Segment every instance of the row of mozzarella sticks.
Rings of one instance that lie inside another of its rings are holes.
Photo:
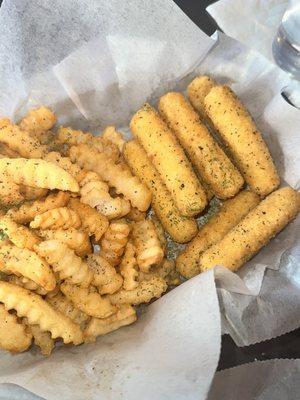
[[[17,126],[5,118],[0,121],[0,193],[1,211],[0,228],[4,234],[0,247],[0,268],[2,275],[0,285],[0,347],[13,352],[24,351],[34,341],[45,355],[50,354],[57,338],[76,344],[87,342],[137,320],[134,307],[159,297],[171,286],[179,284],[182,277],[190,278],[216,265],[222,265],[236,271],[298,214],[300,205],[299,194],[290,187],[278,189],[280,181],[268,149],[247,110],[228,87],[217,85],[210,77],[202,76],[193,80],[187,90],[189,101],[180,93],[168,93],[159,99],[158,112],[147,103],[133,117],[130,125],[134,140],[125,143],[121,133],[109,126],[100,136],[60,126],[56,132],[51,131],[57,121],[55,116],[46,106],[30,111]],[[164,231],[176,242],[189,244],[174,262],[167,259]],[[219,210],[198,230],[196,218],[205,211],[213,196],[220,200]],[[151,206],[155,216],[145,215]]]

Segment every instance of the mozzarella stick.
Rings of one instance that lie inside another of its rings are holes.
[[[207,76],[198,76],[188,85],[187,90],[187,94],[189,99],[191,103],[195,109],[199,114],[202,120],[206,121],[207,117],[204,104],[204,100],[212,88],[217,85],[214,80]]]
[[[277,190],[271,194],[258,204],[253,210],[249,212],[245,218],[228,233],[224,237],[223,239],[205,251],[199,260],[201,272],[217,265],[223,266],[233,271],[237,270],[250,259],[277,234],[291,221],[295,218],[300,210],[300,194],[288,186]]]
[[[146,104],[133,117],[130,124],[131,130],[133,134],[140,142],[145,149],[148,156],[158,171],[164,183],[171,194],[178,209],[182,215],[190,217],[199,214],[205,207],[207,203],[205,192],[195,174],[183,150],[180,146],[172,132],[163,121],[155,110],[150,105]]]
[[[215,128],[228,148],[236,164],[239,168],[243,175],[245,180],[253,191],[263,197],[269,194],[279,186],[280,180],[271,156],[269,151],[259,131],[249,113],[229,87],[225,86],[214,86],[204,100],[205,104],[205,109]]]
[[[203,227],[201,227],[196,237],[191,241],[180,255],[176,258],[176,269],[183,276],[188,279],[200,273],[199,261],[201,254],[211,246],[219,241],[236,225],[259,203],[260,199],[258,195],[248,190],[244,190],[235,197],[224,202],[220,209],[208,221]]]
[[[156,169],[148,158],[146,153],[142,146],[135,140],[126,143],[123,150],[125,159],[133,172],[148,188],[152,194],[152,207],[157,217],[158,217],[164,228],[175,242],[185,243],[191,240],[197,233],[197,224],[195,220],[191,218],[183,217],[178,211],[170,194],[161,179]]]
[[[159,101],[159,110],[163,117],[174,132],[180,143],[186,152],[195,168],[203,180],[218,198],[223,199],[233,197],[240,189],[244,182],[242,176],[218,144],[210,134],[206,126],[201,122],[199,117],[190,104],[185,99],[181,93],[170,92],[161,97]]]

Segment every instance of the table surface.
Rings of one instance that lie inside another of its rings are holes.
[[[237,347],[229,335],[224,335],[222,338],[222,346],[218,369],[222,369],[229,368],[246,363],[257,361],[279,358],[300,358],[300,329],[282,336],[281,337],[250,346],[241,348]],[[174,0],[177,4],[191,19],[196,24],[206,33],[210,35],[218,28],[215,22],[205,10],[207,6],[215,2],[211,0]]]
[[[218,369],[220,370],[259,360],[265,360],[279,358],[300,358],[300,329],[282,336],[281,337],[260,343],[256,345],[240,348],[236,346],[229,335],[224,335],[222,338],[222,346]],[[205,32],[210,36],[217,28],[217,26],[213,19],[209,16],[205,10],[207,6],[215,2],[211,0],[174,0],[178,5],[191,19],[196,24]],[[0,0],[0,5],[1,7],[2,0]]]

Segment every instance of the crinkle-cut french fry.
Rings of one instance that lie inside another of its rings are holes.
[[[84,313],[74,306],[74,305],[62,292],[58,292],[55,296],[52,297],[46,296],[46,300],[56,309],[60,311],[63,314],[68,317],[74,322],[79,325],[83,325],[91,318],[86,314]]]
[[[176,260],[176,267],[182,276],[188,279],[200,273],[199,261],[201,254],[211,246],[219,241],[255,207],[257,206],[260,200],[258,195],[248,190],[244,190],[235,197],[224,202],[220,208],[200,229],[197,235],[178,256]]]
[[[6,207],[11,206],[17,205],[24,201],[24,197],[20,192],[20,187],[10,178],[5,174],[2,174],[0,170],[0,206]]]
[[[39,159],[30,159],[20,158],[14,159],[4,158],[0,160],[0,168],[1,174],[5,174],[17,184],[22,184],[35,187],[50,189],[57,189],[66,191],[77,192],[79,191],[79,186],[75,179],[67,172],[61,168],[47,161]]]
[[[168,190],[169,190],[176,205],[181,214],[185,216],[191,217],[200,213],[205,207],[207,203],[205,192],[193,170],[191,165],[173,133],[159,116],[157,112],[147,103],[134,115],[131,121],[130,126],[133,135],[137,138],[144,148],[148,156],[155,166]]]
[[[71,198],[69,204],[70,208],[78,213],[80,217],[82,224],[82,229],[86,231],[90,236],[94,235],[96,241],[99,241],[107,229],[109,224],[108,219],[104,216],[91,207],[74,198]]]
[[[65,127],[61,126],[58,129],[57,134],[59,142],[70,145],[76,145],[82,143],[86,143],[92,140],[93,136],[91,133],[80,131],[82,130],[76,130],[69,127]]]
[[[167,289],[167,285],[164,279],[157,276],[155,276],[147,281],[143,281],[139,283],[138,287],[132,290],[126,290],[122,289],[119,291],[109,296],[111,303],[116,305],[123,304],[130,304],[137,305],[150,302],[152,299],[161,297],[161,296]]]
[[[12,124],[11,120],[8,118],[3,117],[5,118],[0,118],[0,129],[2,129],[2,128]]]
[[[247,110],[230,88],[226,86],[214,86],[205,98],[205,109],[215,128],[224,142],[243,175],[245,180],[253,191],[263,197],[270,193],[279,186],[280,180],[268,148],[252,118]]]
[[[171,128],[189,157],[196,170],[203,180],[218,198],[224,199],[232,197],[238,192],[244,183],[243,177],[216,141],[211,135],[208,129],[200,120],[198,115],[181,93],[171,92],[161,97],[159,101],[159,110],[168,124]]]
[[[14,208],[9,210],[8,214],[14,221],[18,223],[25,224],[29,222],[35,218],[35,216],[43,213],[49,210],[57,208],[66,206],[69,201],[70,196],[69,193],[58,191],[60,192],[50,194],[44,199],[26,203],[22,204],[18,209]]]
[[[90,147],[92,147],[99,152],[103,153],[113,161],[117,161],[119,157],[119,151],[116,145],[109,143],[105,142],[102,137],[98,136],[94,136],[90,133],[77,130],[73,130],[72,128],[60,127],[58,130],[58,141],[65,144],[69,145],[69,146],[82,144],[86,144]]]
[[[35,136],[39,136],[43,132],[50,130],[55,124],[57,119],[54,113],[48,108],[44,106],[35,109],[31,109],[25,117],[20,121],[19,126],[21,130],[27,131],[30,135]]]
[[[34,220],[30,222],[30,227],[37,229],[60,229],[79,228],[81,225],[81,220],[79,214],[75,211],[67,207],[62,207],[49,210],[44,213],[35,216]]]
[[[221,240],[204,252],[200,258],[199,263],[201,271],[214,267],[216,265],[220,265],[234,271],[238,269],[251,258],[277,234],[290,222],[296,217],[300,210],[300,193],[289,187],[284,187],[270,194],[253,209],[230,231]]]
[[[54,164],[58,166],[66,171],[78,181],[79,176],[80,177],[82,173],[82,169],[76,164],[72,163],[72,162],[69,157],[63,157],[59,152],[54,152],[54,151],[47,153],[46,156],[45,155],[44,160]]]
[[[27,249],[21,249],[13,245],[8,245],[0,247],[0,270],[6,273],[10,274],[12,273],[18,276],[23,276],[33,281],[46,290],[50,291],[54,289],[56,285],[56,279],[49,265],[34,252]]]
[[[31,136],[28,132],[21,130],[18,126],[14,125],[9,125],[0,129],[0,142],[7,144],[11,149],[18,152],[21,157],[37,159],[42,158],[46,151],[46,148],[40,144],[39,140]]]
[[[151,220],[143,220],[145,221],[136,222],[133,226],[133,233],[132,231],[133,240],[136,250],[136,259],[140,270],[144,272],[148,272],[153,265],[159,264],[162,260],[164,256],[164,252],[159,239],[153,223]]]
[[[137,177],[132,174],[129,168],[121,164],[117,164],[103,153],[100,153],[84,144],[71,147],[70,152],[70,156],[71,160],[78,163],[81,167],[98,173],[101,178],[111,186],[115,188],[118,194],[123,194],[126,199],[130,200],[131,204],[136,207],[141,211],[146,211],[150,205],[151,199],[151,194],[145,185],[141,183]]]
[[[188,85],[187,90],[188,97],[191,103],[196,110],[200,115],[200,116],[203,121],[207,121],[208,117],[205,110],[204,100],[212,88],[218,84],[214,80],[207,76],[198,76]]]
[[[104,258],[113,266],[118,265],[121,261],[122,256],[126,245],[128,240],[128,236],[130,232],[130,228],[128,224],[125,220],[118,220],[120,221],[111,222],[100,243],[100,255]]]
[[[104,294],[110,294],[114,293],[120,289],[122,285],[123,281],[121,275],[117,273],[115,269],[106,259],[102,257],[98,254],[92,254],[87,257],[87,262],[94,275],[93,279],[92,284],[97,287],[98,291],[101,295]]]
[[[57,229],[59,230],[39,230],[38,233],[39,236],[47,240],[53,239],[58,240],[66,244],[70,248],[75,251],[78,256],[82,257],[88,254],[92,253],[92,249],[88,234],[85,232],[72,228],[65,230]]]
[[[0,217],[0,228],[8,237],[11,242],[16,246],[20,248],[25,248],[31,250],[33,249],[34,245],[40,243],[40,239],[33,231],[26,227],[18,224],[8,215],[4,215],[6,216]]]
[[[41,243],[35,247],[35,251],[48,262],[52,265],[54,272],[58,273],[60,279],[69,279],[70,282],[74,284],[80,284],[84,287],[88,287],[93,279],[93,274],[87,265],[80,257],[76,256],[75,252],[62,242],[57,240],[48,240]]]
[[[23,318],[24,323],[29,327],[27,328],[31,331],[33,338],[35,346],[36,345],[40,348],[41,354],[45,356],[49,356],[51,353],[55,345],[54,341],[51,337],[51,336],[50,332],[41,330],[41,328],[37,325],[30,325],[28,322],[27,318]]]
[[[23,185],[22,184],[18,186],[20,187],[20,192],[24,199],[29,201],[36,200],[37,200],[46,196],[48,192],[48,189],[42,188],[34,187]]]
[[[76,345],[81,344],[83,339],[80,327],[71,320],[58,311],[57,311],[38,295],[25,289],[3,281],[0,281],[0,302],[3,303],[6,310],[16,310],[18,317],[26,317],[31,325],[37,324],[44,331],[49,331],[53,339],[61,337],[65,343],[73,343]]]
[[[105,140],[107,140],[112,143],[116,145],[121,153],[122,153],[124,144],[125,144],[125,141],[122,134],[116,130],[117,129],[113,126],[107,126],[104,130],[102,136]]]
[[[81,202],[88,205],[92,207],[96,207],[99,212],[104,215],[109,219],[120,218],[127,214],[130,210],[130,205],[129,201],[119,196],[115,198],[111,197],[109,193],[109,188],[107,184],[101,180],[99,176],[95,172],[87,171],[84,177],[80,181],[80,186]]]
[[[126,219],[130,221],[136,222],[144,220],[146,217],[146,212],[142,212],[135,207],[131,207],[131,208],[128,214],[126,214]]]
[[[0,143],[0,150],[1,158],[6,158],[4,157],[11,158],[19,158],[20,156],[20,154],[16,151],[12,149],[7,145],[3,143]]]
[[[128,242],[126,246],[125,250],[119,269],[122,276],[124,280],[123,283],[123,288],[126,290],[131,290],[135,289],[138,285],[137,279],[139,274],[138,273],[138,268],[137,261],[135,256],[135,252],[136,252],[135,248],[131,242]]]
[[[43,296],[49,293],[51,293],[40,286],[35,282],[29,279],[22,276],[9,275],[5,280],[13,284],[29,290]]]
[[[182,243],[190,241],[197,234],[197,224],[195,220],[191,218],[183,217],[177,209],[171,196],[155,168],[152,164],[143,148],[138,142],[134,140],[126,143],[124,147],[124,156],[129,165],[132,170],[148,188],[152,193],[152,207],[155,213],[160,220],[165,230],[167,231],[174,241]]]
[[[9,351],[13,353],[19,353],[24,351],[28,349],[31,344],[32,339],[32,335],[23,323],[19,323],[16,315],[9,313],[5,308],[3,304],[0,304],[0,348]]]
[[[87,342],[94,342],[97,336],[104,335],[108,333],[116,330],[124,326],[129,325],[133,323],[137,320],[136,312],[132,306],[123,304],[125,305],[121,305],[116,313],[109,317],[104,319],[95,318],[91,318],[91,319],[86,328],[84,332],[85,340]]]
[[[117,309],[111,303],[108,297],[101,296],[96,290],[91,287],[89,288],[84,288],[78,285],[72,285],[66,281],[60,285],[61,290],[67,298],[69,298],[76,307],[87,315],[99,318],[106,318],[115,313]]]

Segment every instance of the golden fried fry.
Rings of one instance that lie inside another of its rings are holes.
[[[35,282],[29,279],[22,276],[9,275],[5,280],[8,282],[26,289],[33,291],[38,294],[43,296],[49,293],[52,293],[53,291],[50,292],[46,290],[40,286]]]
[[[69,173],[77,182],[80,176],[81,176],[82,172],[81,168],[76,164],[72,163],[72,162],[69,157],[63,157],[60,153],[52,151],[52,152],[47,153],[45,157],[44,156],[44,160],[56,165],[64,170]]]
[[[117,129],[113,126],[107,126],[104,130],[102,136],[105,140],[107,140],[112,143],[116,145],[121,153],[122,153],[124,144],[125,144],[125,141],[122,134],[116,130]]]
[[[54,341],[51,337],[51,336],[50,332],[41,330],[41,328],[37,325],[29,325],[26,317],[24,320],[32,334],[34,340],[34,344],[38,346],[41,350],[41,354],[45,356],[49,356],[51,353],[54,347]]]
[[[139,276],[138,278],[139,282],[146,280],[146,281],[153,278],[155,276],[161,277],[162,278],[166,280],[167,276],[173,272],[175,268],[175,264],[173,260],[164,259],[159,265],[153,267],[150,272],[147,272],[139,271]]]
[[[6,216],[0,217],[0,228],[8,237],[11,242],[16,246],[20,248],[25,248],[31,250],[33,249],[34,245],[38,244],[41,241],[37,235],[33,231],[26,227],[18,224],[8,215],[4,215]]]
[[[74,284],[80,284],[84,287],[88,287],[93,279],[93,274],[87,265],[80,257],[76,256],[75,252],[71,249],[64,243],[57,240],[48,240],[41,243],[37,246],[35,246],[35,250],[40,256],[45,258],[52,266],[54,272],[59,274],[60,279],[69,279],[70,282]]]
[[[44,106],[34,109],[30,110],[26,116],[20,121],[19,126],[21,130],[27,131],[30,135],[34,136],[38,136],[42,133],[51,129],[55,124],[57,119],[54,113],[48,108]]]
[[[37,228],[42,229],[60,229],[79,228],[81,225],[81,220],[77,212],[67,207],[62,207],[49,210],[44,213],[35,216],[34,220],[30,222],[30,227],[37,229]]]
[[[123,281],[122,277],[117,273],[115,269],[106,259],[102,257],[98,254],[92,254],[87,257],[87,262],[94,275],[92,284],[96,286],[100,294],[110,294],[114,293],[120,289],[122,285]]]
[[[135,248],[132,243],[128,242],[126,246],[124,254],[122,260],[120,264],[120,273],[124,279],[123,284],[123,288],[126,290],[131,290],[135,289],[138,285],[137,279],[139,274],[137,270],[138,266],[137,261],[135,255]]]
[[[60,127],[58,131],[58,139],[60,143],[64,143],[70,145],[68,146],[83,144],[87,144],[88,146],[93,148],[99,152],[103,153],[109,158],[113,161],[117,161],[119,157],[119,150],[115,144],[109,143],[102,138],[98,136],[94,136],[90,133],[77,130],[74,130],[71,128]]]
[[[52,339],[60,337],[63,339],[64,343],[73,343],[76,345],[82,343],[82,333],[80,327],[62,314],[57,311],[38,295],[25,289],[6,282],[0,281],[0,302],[2,302],[6,310],[16,310],[18,317],[26,317],[31,325],[37,324],[44,331],[50,331]]]
[[[83,325],[88,321],[90,317],[86,314],[81,311],[77,308],[74,305],[63,293],[59,292],[56,295],[51,297],[47,296],[46,299],[53,307],[69,318],[74,322],[79,325]]]
[[[158,238],[162,248],[165,253],[165,251],[167,246],[167,242],[164,230],[162,225],[157,217],[153,214],[151,217],[151,220],[153,224]]]
[[[170,92],[160,98],[159,103],[159,110],[177,137],[182,146],[189,156],[192,163],[203,180],[218,198],[224,199],[232,197],[239,191],[244,182],[243,178],[237,169],[232,163],[225,153],[209,132],[206,126],[200,120],[198,115],[187,101],[181,93]]]
[[[20,184],[22,185],[19,185],[21,195],[25,198],[23,199],[30,201],[39,199],[46,196],[48,192],[48,189],[35,187],[27,186]]]
[[[2,174],[0,170],[0,206],[6,207],[16,205],[24,201],[24,197],[20,192],[20,187],[10,178],[5,174]]]
[[[241,171],[246,181],[252,190],[261,196],[265,196],[271,192],[279,186],[280,180],[271,156],[267,147],[262,137],[250,115],[244,106],[228,86],[214,86],[205,99],[205,109],[215,128],[218,132],[228,148],[235,162]]]
[[[67,298],[69,298],[76,307],[87,315],[99,318],[106,318],[116,312],[116,308],[112,305],[108,297],[104,297],[95,291],[92,291],[92,288],[84,288],[80,286],[70,284],[65,281],[65,282],[61,284],[61,290]]]
[[[116,293],[109,295],[112,304],[120,305],[121,304],[130,304],[137,305],[150,302],[152,299],[161,297],[161,296],[167,289],[167,285],[164,279],[157,276],[155,276],[147,281],[143,281],[139,283],[138,287],[132,290],[125,290],[123,289]]]
[[[17,316],[8,312],[5,308],[3,304],[0,304],[0,348],[9,351],[13,353],[17,353],[25,351],[31,345],[32,337],[31,333],[27,330],[25,325],[17,321]]]
[[[0,160],[0,168],[1,174],[5,174],[17,184],[23,184],[28,186],[51,189],[58,189],[66,191],[78,192],[79,188],[78,184],[74,178],[71,175],[61,168],[53,164],[43,160],[37,159],[28,159],[22,158],[14,159],[4,158]]]
[[[45,149],[36,138],[30,136],[28,132],[21,130],[18,126],[14,125],[9,125],[0,129],[0,142],[4,143],[9,146],[12,150],[17,151],[21,157],[30,158],[41,158],[45,153]]]
[[[152,193],[152,207],[155,213],[160,220],[164,228],[170,235],[175,242],[185,243],[192,239],[197,234],[197,222],[193,219],[181,216],[172,199],[170,194],[161,179],[157,171],[148,158],[146,153],[140,144],[136,141],[130,141],[125,144],[124,149],[124,155],[132,170],[149,189]]]
[[[134,323],[137,319],[136,313],[133,307],[129,305],[121,305],[117,312],[111,316],[107,318],[103,319],[96,318],[92,318],[88,324],[88,325],[84,332],[84,336],[86,337],[85,341],[91,342],[95,340],[97,336],[104,335],[108,333],[116,330],[124,326]]]
[[[205,192],[195,174],[183,150],[180,146],[173,134],[154,109],[150,105],[146,104],[133,117],[130,124],[130,127],[133,134],[140,142],[146,151],[149,158],[153,163],[170,193],[178,209],[182,215],[190,217],[199,214],[205,207],[207,203]]]
[[[71,249],[75,251],[78,256],[82,257],[92,252],[91,244],[87,233],[73,228],[70,228],[66,230],[42,230],[38,231],[38,235],[43,238],[47,240],[53,239],[60,241],[64,243]]]
[[[69,200],[70,196],[68,193],[62,192],[54,193],[47,196],[45,199],[27,203],[22,204],[19,209],[9,209],[8,214],[15,222],[23,224],[27,223],[34,219],[36,215],[41,214],[49,210],[57,208],[66,206]]]
[[[107,184],[102,181],[98,175],[94,172],[88,171],[80,182],[80,186],[81,202],[88,205],[92,207],[96,207],[99,212],[104,215],[109,219],[120,218],[127,214],[130,210],[130,205],[129,201],[119,196],[115,198],[111,197],[109,193],[109,188]]]
[[[123,194],[126,199],[130,201],[133,206],[138,208],[141,211],[146,211],[150,205],[151,199],[151,194],[145,185],[141,183],[137,177],[132,175],[128,167],[121,164],[116,164],[108,157],[104,153],[100,153],[86,145],[82,144],[82,145],[70,147],[70,156],[71,160],[78,163],[81,167],[95,172],[106,182],[111,186],[115,188],[118,194]]]
[[[300,210],[300,194],[288,186],[277,190],[271,194],[246,215],[247,216],[218,242],[203,253],[199,260],[199,264],[202,272],[217,265],[222,265],[234,271],[240,268],[246,262],[250,259],[291,221],[296,217]]]
[[[226,201],[215,215],[212,216],[205,225],[201,227],[196,237],[190,242],[182,253],[176,258],[176,267],[180,274],[186,278],[190,278],[200,273],[199,261],[201,254],[211,246],[219,241],[236,225],[255,207],[257,206],[260,200],[258,195],[248,190],[244,190],[235,197]]]
[[[113,266],[117,265],[121,262],[121,258],[123,254],[128,240],[128,236],[130,232],[130,228],[126,221],[120,220],[121,221],[112,222],[109,226],[102,239],[101,238],[100,247],[101,245],[100,255],[108,261]]]
[[[148,272],[153,265],[159,264],[162,260],[164,256],[164,252],[161,245],[160,241],[153,223],[151,220],[146,220],[135,223],[133,227],[133,240],[136,250],[136,257],[137,263],[141,271]]]
[[[90,236],[94,235],[96,241],[99,241],[107,229],[109,224],[107,218],[88,205],[84,204],[77,199],[72,198],[69,203],[69,207],[73,210],[79,214],[82,224],[82,229],[86,231]]]
[[[212,88],[218,84],[208,76],[197,76],[188,86],[187,91],[188,97],[195,110],[199,113],[202,120],[205,121],[208,119],[205,109],[204,100]]]
[[[18,276],[23,276],[33,281],[46,290],[50,291],[54,289],[56,285],[55,277],[49,265],[36,254],[32,251],[27,249],[21,249],[13,245],[8,245],[0,247],[0,270],[6,273],[12,273]]]

